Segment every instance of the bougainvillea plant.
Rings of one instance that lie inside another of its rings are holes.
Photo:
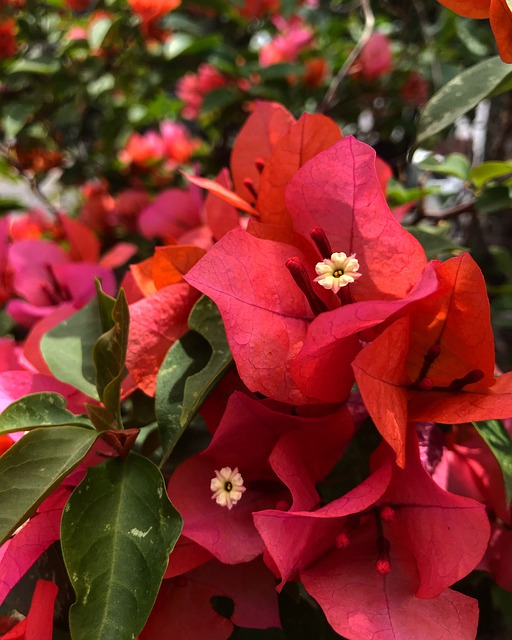
[[[507,608],[512,602],[512,376],[494,343],[511,297],[510,252],[485,244],[482,215],[511,206],[511,161],[471,163],[465,155],[430,156],[414,164],[415,176],[404,176],[406,161],[386,163],[369,143],[398,140],[398,128],[413,125],[417,144],[438,134],[484,100],[511,87],[508,41],[510,10],[506,2],[441,2],[463,16],[490,19],[500,53],[469,70],[480,82],[466,83],[463,71],[427,102],[436,64],[426,80],[404,55],[417,45],[396,39],[397,24],[408,17],[399,10],[386,22],[383,10],[363,0],[357,17],[339,21],[338,3],[255,1],[237,3],[167,0],[33,2],[10,0],[0,21],[0,69],[6,70],[0,119],[5,176],[15,171],[43,207],[18,207],[3,201],[0,234],[0,635],[7,640],[161,640],[303,640],[307,639],[466,640],[489,636],[485,616],[498,612],[497,634],[507,628]],[[73,216],[44,192],[43,174],[58,169],[61,182],[76,185]],[[48,96],[40,76],[67,95],[71,111]],[[436,5],[450,37],[455,18]],[[456,179],[455,186],[433,184],[431,173]],[[426,41],[430,26],[420,6],[417,10]],[[72,72],[84,80],[75,93],[68,86]],[[76,109],[94,133],[78,130]],[[387,125],[367,123],[387,109]],[[227,37],[205,32],[218,21]],[[43,106],[33,103],[36,85],[43,96]],[[338,88],[356,96],[356,107]]]

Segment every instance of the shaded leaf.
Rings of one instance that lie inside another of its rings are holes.
[[[95,428],[101,431],[112,429],[114,421],[114,417],[111,411],[103,406],[97,405],[92,405],[88,403],[85,403],[86,409],[89,417]]]
[[[449,239],[438,233],[433,226],[431,230],[424,227],[419,228],[416,226],[407,226],[403,227],[420,242],[424,250],[428,260],[437,259],[441,256],[452,255],[457,252],[461,252],[466,249],[454,243]]]
[[[154,463],[137,454],[131,453],[125,458],[112,459],[99,466],[89,468],[86,477],[73,493],[63,513],[61,535],[64,560],[78,600],[70,609],[70,628],[73,640],[132,640],[141,631],[154,603],[171,552],[182,528],[181,518],[168,499],[163,478]]]
[[[219,87],[221,88],[215,89],[207,94],[202,105],[202,111],[210,111],[216,109],[223,109],[241,100],[242,96],[241,92],[236,87]]]
[[[182,425],[181,420],[184,404],[185,387],[189,377],[199,372],[206,366],[209,356],[207,344],[196,332],[189,331],[171,346],[163,362],[158,374],[155,399],[155,410],[158,423],[163,451],[161,466],[165,463],[188,424]]]
[[[126,297],[122,288],[112,308],[110,319],[105,311],[109,309],[113,299],[105,295],[99,288],[98,293],[98,299],[101,311],[100,316],[103,330],[110,324],[110,328],[103,333],[94,346],[93,353],[93,358],[96,370],[96,385],[100,398],[107,409],[117,416],[119,423],[120,397],[121,384],[125,374],[125,363],[129,330],[129,312]]]
[[[486,188],[480,197],[478,197],[475,204],[477,211],[482,214],[488,214],[509,209],[512,201],[508,187],[504,186],[495,186],[497,187]]]
[[[74,425],[89,428],[93,427],[90,422],[84,415],[75,415],[66,409],[66,400],[61,394],[45,392],[30,394],[14,402],[5,409],[0,416],[0,435],[12,432],[29,430],[44,426],[51,426]]]
[[[189,424],[208,395],[230,367],[233,360],[229,347],[221,315],[215,303],[204,295],[193,308],[189,318],[189,327],[204,337],[209,343],[211,350],[211,356],[206,366],[199,372],[188,377],[185,387],[185,393],[180,423],[183,427]]]
[[[506,502],[508,506],[512,499],[512,440],[508,432],[499,420],[486,420],[488,421],[472,422],[480,435],[484,440],[498,461],[504,479]]]
[[[102,331],[98,311],[97,303],[94,299],[79,311],[58,325],[43,336],[40,347],[44,358],[54,376],[58,379],[71,385],[93,398],[99,399],[96,387],[96,373],[92,355],[93,348]]]
[[[512,76],[512,67],[502,62],[498,55],[489,59],[484,60],[462,72],[441,88],[427,103],[421,114],[418,126],[418,131],[415,143],[415,148],[425,140],[438,133],[453,123],[461,116],[466,113],[487,97],[501,93],[508,90]]]
[[[37,507],[80,462],[85,456],[94,443],[98,435],[96,431],[76,426],[62,426],[34,430],[24,436],[0,457],[0,545],[34,512]]]

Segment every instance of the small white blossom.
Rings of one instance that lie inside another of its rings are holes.
[[[212,497],[218,504],[231,510],[232,507],[237,504],[246,490],[243,479],[236,466],[233,470],[229,467],[223,467],[220,471],[215,470],[215,476],[211,481],[210,488],[213,493]]]
[[[319,283],[323,288],[332,290],[336,294],[343,287],[353,282],[363,274],[358,273],[359,265],[354,253],[348,256],[343,252],[332,254],[330,259],[326,259],[316,264],[315,269],[317,276],[314,281]]]

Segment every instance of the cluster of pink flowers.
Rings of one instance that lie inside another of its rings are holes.
[[[170,121],[162,121],[159,132],[153,130],[149,130],[143,134],[132,133],[128,139],[124,147],[119,154],[119,160],[126,165],[135,165],[142,168],[149,167],[163,161],[168,170],[174,170],[178,165],[187,163],[193,153],[199,146],[199,141],[193,138],[183,124]]]
[[[184,107],[182,113],[183,117],[189,119],[194,119],[199,115],[205,96],[214,90],[227,84],[227,81],[223,74],[210,64],[204,63],[199,66],[197,73],[188,72],[178,82],[176,88],[176,93],[179,99],[184,102]]]

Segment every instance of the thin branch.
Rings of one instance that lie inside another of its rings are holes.
[[[361,7],[363,11],[365,23],[361,36],[356,45],[337,74],[333,79],[324,97],[316,109],[316,113],[323,113],[337,104],[339,100],[335,100],[335,96],[341,83],[344,79],[353,63],[356,60],[365,44],[366,44],[372,35],[375,23],[375,19],[370,5],[369,0],[361,0]]]
[[[54,205],[41,190],[34,176],[29,175],[22,166],[13,156],[9,148],[3,145],[0,145],[0,151],[9,165],[17,171],[20,176],[29,187],[32,192],[45,206],[48,211],[53,217],[58,218],[59,214],[58,210]]]

